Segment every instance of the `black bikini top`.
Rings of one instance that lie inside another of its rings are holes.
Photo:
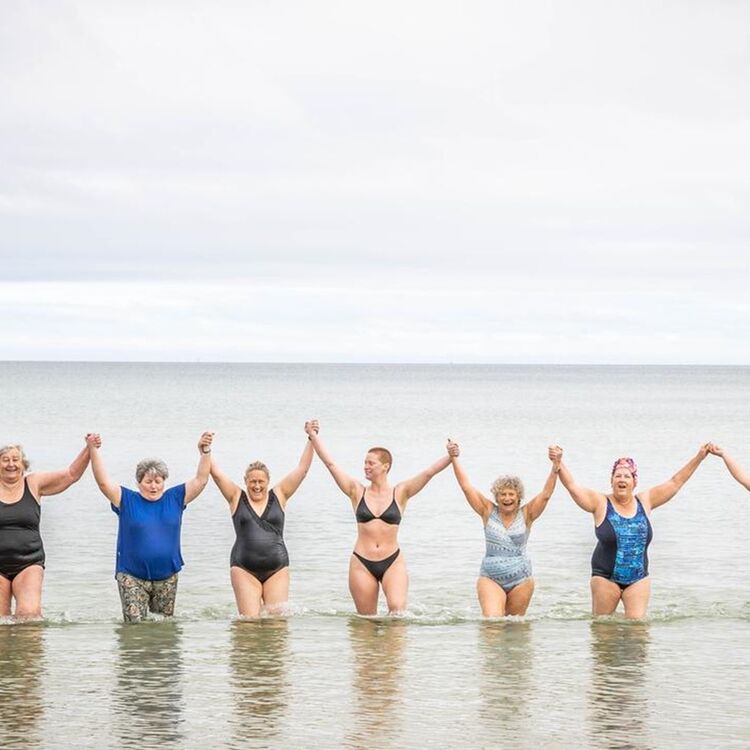
[[[355,511],[355,516],[358,523],[367,523],[374,520],[380,520],[388,524],[395,525],[399,525],[402,517],[401,513],[395,498],[395,488],[394,490],[392,502],[380,516],[375,516],[366,504],[365,495],[365,491]]]

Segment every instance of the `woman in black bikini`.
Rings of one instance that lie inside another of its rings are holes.
[[[61,493],[80,479],[89,462],[89,450],[87,446],[79,453],[68,468],[60,471],[27,473],[29,462],[20,445],[9,445],[0,448],[0,617],[11,616],[12,598],[16,601],[15,615],[18,619],[41,617],[41,599],[45,557],[39,526],[41,509],[41,497]]]
[[[236,533],[236,540],[230,555],[230,575],[239,615],[249,617],[258,617],[263,607],[268,612],[281,613],[288,599],[289,581],[289,559],[283,536],[286,505],[305,477],[311,465],[313,454],[312,444],[308,442],[295,469],[269,490],[270,474],[266,465],[256,460],[247,467],[244,478],[246,489],[242,489],[221,472],[212,459],[211,476],[228,503]],[[304,430],[317,431],[317,423],[307,423]]]
[[[372,448],[365,454],[364,473],[369,484],[367,488],[337,466],[323,445],[316,430],[306,425],[306,431],[317,454],[329,470],[338,486],[350,498],[357,522],[358,535],[349,568],[349,588],[358,613],[364,615],[376,615],[379,589],[382,585],[390,613],[404,612],[407,606],[408,576],[405,562],[398,546],[398,528],[408,500],[422,490],[429,480],[450,464],[450,456],[444,456],[427,469],[410,479],[391,486],[388,482],[388,473],[393,462],[389,450],[380,447]]]

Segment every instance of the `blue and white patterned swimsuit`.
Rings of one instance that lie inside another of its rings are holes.
[[[506,529],[496,508],[494,508],[485,526],[486,551],[480,569],[480,576],[489,578],[502,587],[506,593],[531,576],[532,572],[531,564],[526,552],[526,547],[529,531],[526,525],[523,510],[519,509],[511,525]]]
[[[632,584],[648,576],[648,560],[647,549],[653,534],[650,522],[640,501],[636,495],[637,506],[635,515],[631,517],[621,516],[615,509],[611,501],[607,497],[607,509],[605,518],[599,526],[594,527],[598,543],[592,556],[592,575],[606,578],[616,583],[622,588]]]

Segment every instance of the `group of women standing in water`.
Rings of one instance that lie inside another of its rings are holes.
[[[750,476],[721,447],[708,442],[668,481],[637,493],[638,471],[633,458],[617,458],[612,468],[608,494],[578,485],[564,462],[560,446],[549,447],[550,472],[539,494],[524,504],[524,488],[518,476],[501,476],[492,484],[489,498],[472,484],[461,462],[459,445],[449,439],[445,454],[422,472],[391,485],[392,456],[386,448],[372,447],[364,458],[364,483],[349,475],[334,460],[320,438],[318,420],[305,423],[307,441],[296,468],[272,486],[268,467],[257,460],[247,467],[241,487],[220,470],[212,456],[213,432],[203,432],[198,443],[199,459],[195,477],[167,489],[168,469],[162,460],[145,459],[136,466],[137,491],[110,482],[101,454],[102,437],[94,433],[86,435],[86,446],[63,471],[28,473],[29,463],[20,445],[0,447],[0,617],[11,616],[13,599],[17,619],[41,617],[41,595],[45,558],[39,527],[41,498],[62,492],[80,479],[90,461],[96,483],[118,517],[116,576],[125,621],[140,621],[152,612],[168,616],[174,613],[178,574],[183,564],[180,548],[181,522],[185,507],[202,492],[211,476],[227,502],[237,536],[230,557],[230,575],[238,610],[241,616],[258,617],[262,611],[281,612],[289,596],[289,558],[283,535],[287,504],[306,476],[316,453],[350,502],[357,524],[357,537],[349,566],[349,588],[359,615],[375,615],[381,588],[391,613],[406,611],[408,588],[407,566],[398,544],[398,529],[409,501],[437,474],[450,466],[469,505],[483,520],[486,549],[477,580],[477,593],[483,616],[524,615],[535,588],[526,546],[532,524],[542,515],[559,479],[577,505],[593,516],[597,544],[592,559],[591,593],[593,615],[613,614],[621,600],[628,618],[644,618],[650,594],[647,550],[652,537],[650,512],[671,500],[709,454],[720,456],[733,477],[750,491]]]

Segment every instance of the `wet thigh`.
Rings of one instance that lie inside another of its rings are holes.
[[[499,617],[505,615],[505,611],[507,596],[502,587],[490,578],[481,576],[477,579],[476,590],[483,616],[488,617]]]
[[[16,617],[41,617],[41,608],[42,586],[44,575],[44,569],[39,565],[30,565],[17,575],[12,582],[12,594],[16,601],[15,612]]]
[[[650,578],[647,577],[628,586],[622,593],[622,599],[625,611],[626,618],[633,619],[640,619],[645,618],[650,597]]]
[[[263,604],[268,611],[277,614],[282,612],[286,609],[286,605],[288,601],[289,583],[289,568],[285,567],[275,573],[262,584],[262,596]]]
[[[353,554],[350,559],[349,576],[349,589],[358,613],[364,615],[373,615],[377,613],[377,605],[379,589],[379,583],[374,577]]]
[[[506,615],[513,615],[518,616],[525,615],[534,591],[535,584],[533,578],[528,578],[520,583],[508,592],[506,596]]]
[[[607,615],[611,614],[615,611],[622,596],[622,591],[618,584],[600,576],[592,576],[591,581],[592,605],[592,613],[594,616]]]
[[[408,604],[408,590],[409,580],[404,555],[401,552],[388,569],[383,577],[381,584],[384,592],[390,613],[398,613],[406,611]]]
[[[11,581],[0,575],[0,617],[10,616],[11,612],[11,608],[12,588]]]
[[[144,581],[133,576],[123,573],[118,573],[116,576],[121,602],[123,618],[127,622],[137,622],[145,618],[148,614],[149,596],[149,592]]]
[[[161,614],[165,616],[172,616],[174,613],[178,580],[178,575],[176,574],[166,579],[151,582],[151,590],[149,603],[149,607],[152,612]]]
[[[235,597],[238,613],[244,617],[258,617],[260,614],[263,591],[263,586],[257,578],[244,569],[233,565],[230,569],[230,577]]]

